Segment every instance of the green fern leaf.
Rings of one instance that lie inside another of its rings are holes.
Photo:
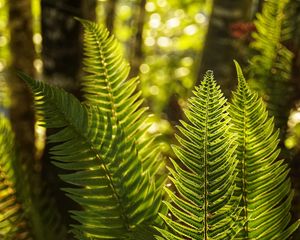
[[[28,165],[23,163],[20,158],[9,121],[4,117],[9,115],[8,109],[10,104],[8,100],[8,94],[9,90],[6,85],[6,81],[0,81],[0,167],[1,183],[3,183],[1,189],[3,190],[0,194],[0,203],[1,207],[0,214],[0,233],[1,239],[11,240],[14,239],[28,239],[45,240],[64,239],[66,234],[66,230],[62,223],[61,218],[56,207],[56,203],[51,195],[44,185],[40,175]],[[10,231],[8,227],[12,227]],[[5,231],[4,226],[7,227]]]
[[[291,81],[290,83],[293,53],[284,46],[284,42],[291,38],[292,29],[286,23],[289,17],[287,13],[288,9],[289,0],[270,0],[264,2],[262,13],[257,14],[257,19],[255,24],[257,31],[253,33],[254,40],[250,46],[254,51],[253,57],[250,60],[251,63],[249,73],[250,82],[268,104],[268,109],[271,115],[275,117],[275,121],[276,127],[280,128],[283,131],[285,131],[287,120],[289,115],[290,105],[293,98]]]
[[[31,239],[32,235],[31,236],[30,224],[26,218],[26,210],[20,201],[19,190],[17,186],[16,172],[18,167],[17,164],[17,157],[15,156],[14,139],[10,125],[7,119],[0,113],[0,238],[7,240],[17,239],[24,240]]]
[[[236,161],[234,152],[236,147],[234,136],[229,132],[230,126],[230,119],[228,115],[226,101],[222,94],[213,77],[212,71],[208,71],[205,76],[200,86],[194,92],[195,96],[189,100],[189,108],[185,113],[190,123],[182,122],[182,126],[178,127],[183,137],[177,136],[180,146],[173,147],[175,153],[180,161],[180,165],[173,160],[172,161],[174,169],[170,168],[171,175],[170,179],[177,189],[177,195],[167,188],[165,188],[172,202],[165,202],[169,210],[169,216],[160,215],[165,221],[170,231],[159,229],[164,239],[191,239],[195,240],[210,239],[233,239],[238,229],[238,215],[237,200],[233,195],[235,188],[235,179],[236,175],[235,171]],[[163,239],[159,237],[156,239]]]
[[[33,218],[36,218],[35,222],[38,222],[34,225],[36,225],[42,229],[41,240],[50,240],[65,239],[67,235],[67,227],[63,222],[62,217],[58,209],[56,200],[46,183],[40,178],[40,183],[41,185],[39,190],[35,194],[31,203],[35,206],[35,210]]]
[[[291,190],[291,183],[288,174],[289,170],[287,165],[281,160],[277,160],[280,151],[277,146],[279,141],[278,139],[279,131],[274,132],[274,127],[273,118],[269,118],[266,107],[261,98],[250,90],[244,78],[239,65],[235,62],[239,81],[237,90],[233,94],[232,103],[229,110],[234,126],[231,130],[237,133],[238,139],[237,157],[239,161],[237,168],[239,173],[237,178],[238,194],[242,194],[241,206],[243,210],[241,214],[246,221],[239,239],[261,239],[265,240],[272,239],[278,239],[283,240],[288,238],[299,225],[299,221],[288,228],[291,217],[290,210],[293,193]]]
[[[161,193],[156,189],[155,182],[149,171],[144,169],[137,156],[137,151],[133,140],[127,140],[124,136],[124,132],[120,127],[114,128],[109,116],[103,115],[98,107],[81,104],[76,98],[60,89],[49,86],[41,82],[37,82],[25,75],[20,74],[32,89],[36,98],[36,108],[43,116],[45,126],[63,129],[49,137],[49,141],[58,144],[52,148],[51,153],[53,154],[54,164],[62,168],[73,172],[60,176],[63,180],[76,186],[64,189],[70,197],[83,207],[83,211],[73,211],[73,218],[80,223],[72,226],[77,239],[82,239],[82,235],[88,239],[126,239],[130,234],[134,234],[136,228],[143,225],[147,226],[155,219],[161,200]]]
[[[3,113],[1,114],[7,115],[8,110],[7,110],[10,104],[9,93],[9,89],[7,85],[7,83],[5,79],[0,79],[0,114]]]
[[[124,59],[120,46],[114,36],[110,34],[105,28],[94,23],[84,20],[80,20],[84,27],[84,42],[85,58],[83,62],[85,67],[83,69],[86,74],[83,78],[82,83],[82,89],[84,94],[85,102],[93,105],[97,105],[100,109],[108,114],[112,120],[113,124],[118,123],[123,130],[126,141],[133,138],[135,139],[138,157],[143,164],[145,169],[150,169],[152,175],[156,174],[162,166],[163,162],[159,153],[159,144],[153,144],[155,138],[147,135],[147,130],[149,126],[146,122],[147,117],[145,112],[148,108],[142,107],[143,101],[140,97],[141,93],[138,89],[138,79],[134,78],[127,80],[130,68],[128,63]],[[161,187],[164,178],[161,178],[162,181],[157,181],[157,187]]]

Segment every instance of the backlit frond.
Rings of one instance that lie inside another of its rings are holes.
[[[182,126],[178,127],[182,135],[176,137],[181,145],[173,147],[175,153],[181,162],[178,163],[172,160],[174,168],[170,168],[171,175],[170,179],[176,188],[175,194],[167,188],[166,189],[172,202],[165,202],[169,210],[170,216],[161,215],[169,228],[169,231],[161,229],[160,231],[164,238],[172,240],[179,239],[199,240],[208,239],[220,240],[233,239],[239,229],[237,216],[238,216],[237,200],[233,195],[235,188],[235,183],[236,171],[235,173],[236,160],[234,152],[236,148],[234,135],[230,133],[230,120],[227,110],[226,100],[221,92],[214,79],[211,71],[208,71],[205,76],[201,84],[194,92],[194,96],[189,101],[189,109],[185,113],[189,121],[187,122],[182,121]]]
[[[149,126],[146,123],[147,115],[145,114],[146,108],[142,106],[143,102],[141,98],[141,92],[138,88],[138,78],[127,79],[130,69],[128,64],[124,58],[119,44],[113,35],[110,35],[108,31],[103,27],[92,22],[80,20],[84,27],[84,46],[85,58],[83,62],[85,67],[83,69],[86,74],[83,78],[82,85],[82,89],[84,94],[85,102],[93,105],[97,105],[101,111],[106,112],[111,118],[113,123],[119,123],[123,131],[124,137],[127,141],[134,138],[136,143],[137,155],[139,159],[147,169],[151,170],[151,175],[156,174],[163,162],[159,153],[158,145],[152,144],[155,139],[153,136],[147,136],[147,130]],[[159,188],[161,181],[158,181]]]
[[[278,139],[279,131],[274,131],[274,127],[273,118],[269,118],[266,107],[261,98],[255,93],[250,90],[244,78],[241,70],[238,64],[236,63],[238,78],[239,81],[237,90],[233,94],[232,103],[229,110],[234,126],[231,130],[237,134],[238,139],[237,158],[239,162],[237,166],[238,174],[236,182],[238,187],[237,194],[242,195],[241,206],[243,210],[241,215],[247,221],[242,231],[241,231],[238,239],[262,239],[266,240],[273,239],[287,240],[292,233],[299,225],[299,221],[289,227],[291,216],[290,211],[293,194],[291,190],[291,182],[288,176],[289,170],[287,164],[282,160],[277,159],[280,151],[278,148]]]
[[[269,0],[264,2],[263,6],[262,13],[257,14],[257,19],[255,24],[257,31],[253,33],[254,42],[250,45],[254,52],[253,56],[250,60],[251,63],[249,71],[249,75],[251,82],[256,89],[267,103],[270,114],[275,117],[275,125],[283,130],[286,126],[290,108],[289,105],[292,98],[292,86],[290,81],[291,75],[291,68],[293,53],[285,47],[283,42],[291,38],[291,25],[287,25],[286,22],[289,17],[287,6],[288,7],[289,0]]]
[[[88,239],[125,239],[132,234],[134,234],[137,227],[146,228],[155,219],[161,200],[161,194],[156,188],[154,178],[147,169],[144,169],[137,156],[138,152],[135,146],[134,138],[126,139],[123,130],[109,115],[105,114],[96,106],[81,104],[76,98],[60,89],[49,86],[41,82],[35,81],[24,75],[20,75],[32,89],[35,95],[37,111],[43,114],[45,127],[60,128],[59,132],[49,137],[49,141],[58,144],[51,149],[55,165],[63,169],[69,170],[71,172],[60,177],[65,181],[75,186],[71,188],[64,189],[71,198],[83,207],[83,211],[73,211],[72,215],[79,223],[72,226],[77,239],[82,239],[82,235]]]
[[[17,186],[17,177],[21,177],[16,173],[18,167],[17,158],[15,149],[14,144],[14,139],[12,131],[8,120],[0,112],[0,239],[9,240],[17,239],[20,240],[28,240],[32,238],[30,227],[26,218],[26,210],[20,201],[20,192]],[[24,182],[24,188],[26,185]]]

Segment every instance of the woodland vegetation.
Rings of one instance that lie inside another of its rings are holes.
[[[105,0],[59,0],[0,0],[0,240],[88,240],[101,239],[164,240],[252,239],[269,240],[300,239],[300,27],[300,0],[203,0],[199,1],[183,0]]]

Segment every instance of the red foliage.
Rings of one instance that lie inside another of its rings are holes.
[[[230,34],[233,38],[245,41],[252,41],[251,35],[256,29],[256,28],[253,22],[236,22],[232,24],[231,24],[229,28]]]

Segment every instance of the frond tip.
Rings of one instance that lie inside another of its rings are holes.
[[[213,77],[213,72],[208,70],[200,86],[195,88],[194,95],[189,101],[189,109],[184,112],[190,122],[181,121],[182,125],[178,127],[182,136],[176,136],[180,146],[173,146],[174,151],[180,162],[178,163],[172,160],[174,168],[170,168],[171,175],[170,179],[176,188],[176,194],[166,188],[166,190],[169,195],[171,202],[165,202],[172,217],[160,215],[165,221],[170,231],[159,229],[164,239],[188,239],[192,240],[213,239],[233,239],[239,227],[235,222],[238,211],[237,201],[233,195],[235,188],[235,180],[236,176],[235,169],[236,162],[234,136],[230,132],[230,119],[227,112],[226,100],[223,96]]]

